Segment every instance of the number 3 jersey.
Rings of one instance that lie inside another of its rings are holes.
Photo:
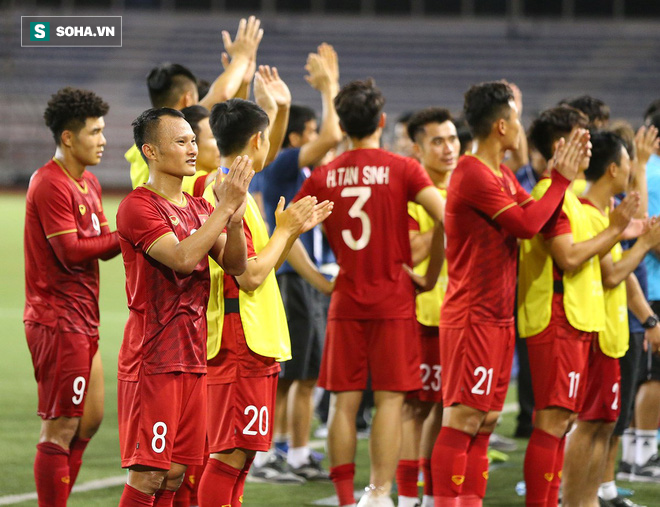
[[[330,319],[393,319],[414,317],[415,305],[415,293],[412,281],[403,268],[404,264],[411,265],[407,204],[423,189],[433,184],[418,161],[379,149],[358,149],[345,152],[327,165],[315,169],[303,185],[295,199],[310,195],[317,197],[319,201],[329,200],[334,202],[334,210],[323,224],[328,240],[340,267],[328,314]]]
[[[99,275],[98,260],[94,259],[79,265],[67,267],[59,259],[49,242],[50,238],[66,234],[77,234],[78,238],[90,238],[111,234],[101,203],[101,188],[96,177],[90,172],[84,171],[80,179],[74,179],[56,160],[52,159],[32,175],[26,198],[26,215],[24,233],[24,242],[26,298],[24,321],[34,322],[51,327],[58,325],[62,331],[84,334],[92,336],[98,334],[99,318],[98,298],[99,294]]]

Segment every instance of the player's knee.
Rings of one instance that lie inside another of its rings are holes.
[[[144,493],[152,495],[156,493],[162,486],[166,476],[166,472],[151,470],[136,472],[138,471],[130,470],[129,475],[128,484],[132,487]]]
[[[490,433],[494,432],[499,420],[499,412],[489,412],[484,419],[483,423],[482,423],[480,431],[483,433]]]
[[[87,420],[83,420],[80,425],[79,436],[81,438],[89,439],[93,437],[99,430],[103,420],[103,414],[102,412],[95,415]]]
[[[61,417],[51,420],[43,421],[39,441],[40,443],[47,442],[53,443],[65,449],[67,449],[75,436],[78,429],[80,418],[71,418]]]

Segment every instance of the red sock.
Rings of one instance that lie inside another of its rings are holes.
[[[559,490],[561,485],[561,481],[564,461],[564,454],[566,437],[565,436],[560,439],[554,464],[555,474],[549,489],[546,506],[555,507],[558,505]]]
[[[424,496],[433,496],[433,478],[431,475],[431,460],[427,458],[423,458],[419,460],[419,464],[422,468],[422,473],[424,477]]]
[[[232,493],[232,500],[231,507],[241,507],[243,502],[243,495],[246,478],[253,461],[255,457],[247,458],[243,468],[240,472]]]
[[[340,506],[355,504],[354,487],[355,463],[349,463],[330,468],[330,477],[334,485],[338,498]]]
[[[419,462],[416,460],[399,460],[396,471],[396,482],[399,496],[411,497],[414,498],[418,497],[418,488],[417,484],[419,469]]]
[[[190,507],[191,503],[191,489],[184,478],[184,482],[177,491],[174,497],[173,503],[173,507]]]
[[[230,466],[216,459],[208,459],[208,461],[200,482],[198,492],[198,501],[200,507],[214,507],[226,505],[231,505],[233,490],[241,471]]]
[[[69,486],[70,490],[73,487],[78,475],[82,462],[82,456],[90,440],[90,439],[75,438],[70,445],[69,458],[70,482]]]
[[[50,442],[44,442],[37,445],[37,451],[34,463],[34,474],[36,487],[39,500],[39,505],[48,505],[54,507],[65,507],[68,499],[70,478],[69,463],[69,452],[58,445]]]
[[[467,453],[467,460],[465,477],[465,481],[460,497],[466,496],[466,500],[461,500],[460,505],[471,506],[481,505],[481,500],[485,497],[488,480],[488,459],[487,455],[490,436],[490,433],[478,433],[473,439]]]
[[[152,507],[154,502],[154,496],[143,493],[127,484],[125,484],[123,492],[118,507]]]
[[[154,501],[153,503],[153,507],[173,507],[173,503],[175,494],[175,491],[165,490],[158,490],[155,495]]]
[[[524,477],[527,491],[526,496],[526,506],[545,506],[548,501],[550,488],[555,476],[555,465],[560,439],[538,428],[534,428],[529,441],[524,460]]]
[[[198,506],[197,493],[199,488],[199,484],[203,475],[204,470],[209,459],[207,447],[205,449],[206,454],[203,465],[196,465],[192,467],[194,470],[194,476],[192,471],[188,478],[190,483],[190,505]]]
[[[435,443],[431,460],[433,487],[433,493],[436,505],[451,507],[457,504],[457,498],[461,492],[465,477],[467,461],[467,452],[473,437],[466,433],[450,427],[443,427]]]

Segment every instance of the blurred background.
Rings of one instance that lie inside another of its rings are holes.
[[[303,79],[306,56],[323,41],[333,44],[339,55],[341,83],[371,75],[386,94],[390,131],[397,115],[431,105],[444,106],[459,114],[462,107],[462,95],[471,83],[504,78],[518,85],[523,95],[523,123],[527,126],[536,113],[562,99],[587,93],[605,101],[611,108],[613,119],[624,118],[637,127],[648,104],[660,96],[660,24],[660,1],[638,0],[37,0],[3,0],[0,18],[1,31],[0,46],[0,187],[26,188],[30,174],[54,154],[54,144],[41,116],[51,94],[67,85],[92,89],[112,106],[106,119],[108,144],[102,163],[94,169],[105,190],[130,188],[129,166],[122,156],[132,143],[130,121],[150,105],[144,77],[153,66],[166,60],[188,66],[200,79],[213,80],[221,71],[222,29],[234,33],[240,17],[253,14],[261,18],[265,34],[258,53],[258,63],[276,66],[293,93],[293,101],[321,110],[319,96]],[[123,15],[123,48],[21,48],[20,43],[20,19],[22,15]]]

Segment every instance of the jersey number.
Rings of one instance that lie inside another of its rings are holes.
[[[353,250],[358,251],[363,249],[368,245],[371,234],[371,223],[368,214],[362,209],[367,201],[371,196],[371,187],[345,187],[341,192],[341,197],[358,197],[349,210],[348,215],[352,218],[359,218],[362,224],[362,234],[359,239],[355,239],[350,229],[342,229],[342,238],[347,246]]]
[[[478,366],[474,371],[473,375],[476,377],[480,377],[477,382],[474,386],[471,391],[473,394],[480,395],[489,395],[491,391],[492,383],[493,372],[493,368],[486,369],[484,366]],[[485,391],[482,387],[485,381],[487,383]]]
[[[580,373],[573,371],[568,374],[569,378],[569,393],[568,398],[576,398],[579,385],[580,377]]]
[[[427,364],[423,363],[420,366],[422,373],[422,378],[423,390],[427,391],[432,390],[435,392],[439,392],[441,388],[441,365],[435,365],[431,366]],[[432,372],[433,374],[433,379],[429,382]]]
[[[248,435],[257,435],[257,430],[252,428],[258,420],[258,433],[265,437],[268,433],[269,425],[269,416],[267,407],[263,406],[259,409],[253,405],[248,405],[244,411],[244,415],[253,414],[252,418],[245,428],[243,430],[243,434]]]
[[[72,401],[74,405],[79,405],[82,401],[84,396],[86,382],[85,377],[79,376],[74,379],[73,384],[73,388],[74,396],[72,397]]]
[[[154,435],[152,439],[152,448],[155,453],[161,453],[165,450],[166,442],[165,437],[167,433],[167,425],[163,422],[156,422],[153,427],[152,431]]]
[[[612,385],[612,393],[614,394],[614,398],[613,402],[611,406],[611,409],[615,411],[618,410],[619,406],[619,390],[620,386],[618,382]]]

